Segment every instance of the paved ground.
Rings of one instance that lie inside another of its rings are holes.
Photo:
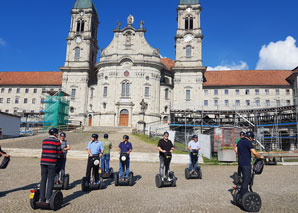
[[[24,148],[41,149],[41,141],[47,137],[46,133],[40,135],[32,136],[28,137],[24,137],[16,138],[12,139],[0,140],[0,144],[3,150],[6,148]],[[70,143],[73,150],[86,150],[87,145],[91,138],[92,132],[67,132],[67,139]],[[139,141],[136,137],[130,134],[130,140],[133,145],[133,152],[157,152],[156,146]],[[113,133],[109,135],[115,151],[119,144],[122,140],[124,133]],[[99,139],[103,139],[103,133],[99,133]]]
[[[229,191],[233,186],[232,181],[229,176],[236,170],[236,166],[203,166],[203,180],[186,180],[184,177],[184,165],[174,164],[172,168],[179,179],[175,188],[165,188],[159,189],[155,187],[154,178],[158,170],[158,163],[142,163],[132,162],[131,167],[138,179],[133,187],[115,187],[110,181],[106,181],[106,189],[84,193],[81,192],[80,181],[85,172],[86,164],[86,160],[68,160],[67,165],[67,170],[71,177],[71,190],[63,191],[64,197],[64,207],[57,212],[172,212],[242,212],[239,208],[231,204],[231,195]],[[33,187],[40,179],[40,174],[39,159],[33,158],[13,158],[11,162],[6,170],[0,170],[0,212],[32,212],[29,205],[29,189]],[[277,166],[273,167],[266,166],[262,175],[256,177],[254,189],[261,195],[263,202],[262,212],[298,212],[298,167]],[[112,166],[118,170],[118,162],[113,161]],[[48,212],[38,210],[34,212]]]

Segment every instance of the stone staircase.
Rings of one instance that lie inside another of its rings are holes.
[[[84,127],[83,131],[87,132],[91,132],[108,133],[108,134],[115,133],[124,133],[128,134],[132,133],[133,128],[129,127],[110,127],[104,126],[100,126],[98,127]]]

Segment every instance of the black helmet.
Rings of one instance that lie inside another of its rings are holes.
[[[124,135],[123,138],[123,139],[127,139],[128,141],[129,137],[128,135]]]
[[[92,134],[92,136],[90,137],[97,139],[98,139],[98,134]]]
[[[246,133],[246,137],[250,138],[254,138],[254,133],[251,131],[250,131]]]
[[[108,134],[104,134],[104,138],[108,138]]]
[[[51,128],[49,131],[49,135],[59,134],[57,133],[59,132],[57,128]]]
[[[240,134],[240,136],[245,136],[247,134],[245,132],[241,131]]]
[[[168,135],[169,137],[169,133],[168,132],[164,132],[163,136]]]
[[[198,138],[198,135],[193,135],[192,138],[195,139],[193,138]]]
[[[61,137],[66,137],[66,133],[62,132],[60,134]]]

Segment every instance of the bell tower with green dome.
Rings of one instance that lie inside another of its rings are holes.
[[[88,110],[88,99],[90,87],[92,84],[96,83],[96,65],[98,48],[97,33],[99,23],[97,10],[92,0],[76,0],[71,11],[71,19],[70,30],[67,39],[67,47],[65,65],[59,69],[63,72],[62,85],[63,90],[71,96],[70,105],[70,118],[73,120],[79,121],[85,124]]]
[[[178,24],[175,39],[176,59],[174,68],[172,68],[175,73],[175,78],[173,109],[180,110],[190,109],[195,110],[202,106],[202,89],[205,70],[206,72],[206,67],[202,66],[202,40],[203,38],[200,21],[200,17],[202,8],[199,0],[178,0],[177,19]]]

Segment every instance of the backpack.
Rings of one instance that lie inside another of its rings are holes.
[[[8,157],[4,157],[4,158],[1,163],[0,165],[0,169],[5,169],[10,161],[10,158]]]
[[[259,175],[262,174],[264,166],[264,164],[263,160],[257,159],[254,164],[253,166],[253,170],[255,174]]]

